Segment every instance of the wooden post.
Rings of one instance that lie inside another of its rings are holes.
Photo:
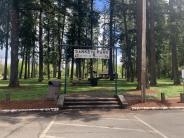
[[[146,54],[146,0],[141,0],[142,4],[141,2],[142,9],[142,13],[141,18],[142,16],[141,23],[142,28],[141,35],[142,33],[142,38],[141,43],[142,41],[141,50],[141,62],[142,60],[141,65],[141,88],[142,102],[145,102],[146,98],[146,66],[147,64],[146,57],[147,59]]]
[[[184,93],[180,93],[180,102],[183,103],[184,103]]]
[[[166,100],[165,95],[165,93],[161,93],[161,101],[163,104]]]

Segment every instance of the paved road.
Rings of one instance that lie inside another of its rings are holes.
[[[0,138],[184,138],[184,111],[151,111],[131,112],[119,110],[112,110],[110,111],[66,111],[59,113],[30,113],[8,114],[0,114]]]

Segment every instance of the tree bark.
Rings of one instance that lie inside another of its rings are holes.
[[[141,19],[142,15],[141,17],[142,13],[142,7],[141,3],[142,5],[141,1],[143,0],[137,0],[136,5],[136,21],[137,37],[137,50],[136,65],[137,81],[138,82],[137,89],[140,90],[141,88],[141,55],[142,47],[141,49],[142,41],[141,42],[142,35],[142,30]]]
[[[155,4],[155,0],[150,0],[150,62],[151,60],[150,67],[150,85],[152,86],[156,86],[157,82],[156,81],[156,75],[157,77],[156,70],[156,54],[155,39],[155,19],[154,10]]]
[[[31,68],[32,66],[31,71],[31,78],[34,78],[35,76],[35,49],[33,47],[32,56],[32,64]]]
[[[127,58],[127,65],[126,63],[127,67],[127,81],[131,81],[132,79],[133,74],[132,71],[133,73],[133,68],[131,54],[131,47],[130,40],[128,32],[127,19],[127,14],[125,9],[123,13],[124,18],[124,22],[125,34],[125,38],[126,46],[125,46]]]
[[[80,10],[81,4],[82,6],[81,0],[78,0],[78,16],[79,14],[78,19],[78,28],[77,32],[78,38],[77,40],[78,46],[81,46],[81,37],[82,39],[81,34],[81,29],[82,27],[80,22],[81,20],[82,15],[81,14],[81,8]],[[82,74],[80,73],[82,72],[81,69],[81,59],[77,59],[77,62],[76,60],[78,67],[77,65],[78,71],[78,78],[80,81],[81,77]]]
[[[47,50],[47,72],[48,80],[50,80],[50,62],[49,58],[50,52],[50,29],[48,26],[48,29],[47,36],[48,34],[47,39],[47,47],[48,45]],[[49,18],[48,20],[48,25],[49,23]]]
[[[38,81],[41,82],[42,82],[44,78],[43,75],[43,45],[42,38],[43,34],[42,19],[42,10],[40,11],[39,20],[39,77]]]
[[[9,39],[9,32],[10,28],[9,19],[9,11],[8,14],[6,25],[6,43],[5,54],[5,58],[4,69],[3,80],[7,80],[7,70],[8,72],[7,67],[8,57],[8,53]]]
[[[109,27],[110,31],[109,29],[110,33],[109,31],[110,35],[109,42],[110,53],[110,57],[108,65],[109,63],[109,71],[108,69],[109,76],[111,81],[114,80],[113,71],[113,56],[112,58],[113,54],[113,51],[112,53],[114,45],[113,34],[113,20],[114,6],[114,0],[110,0],[110,18]]]
[[[19,86],[18,73],[18,54],[19,38],[19,14],[18,10],[17,1],[13,0],[12,2],[11,13],[10,11],[11,23],[11,62],[10,73],[10,77],[9,86],[12,87],[17,87]]]
[[[90,17],[91,24],[90,28],[91,34],[90,33],[91,41],[91,48],[93,48],[93,14],[94,10],[93,12],[94,8],[94,0],[91,0],[91,19]],[[93,59],[90,59],[90,77],[92,80],[93,76]]]
[[[177,50],[176,44],[178,43],[176,43],[177,39],[176,41],[177,35],[177,30],[175,13],[176,11],[174,9],[174,5],[176,4],[176,0],[171,0],[169,1],[170,9],[170,23],[171,21],[170,30],[170,44],[172,48],[172,69],[173,75],[174,85],[179,85],[180,83],[179,73],[178,69],[178,65]]]
[[[59,59],[58,60],[58,79],[61,79],[61,72],[62,74],[61,67],[61,63],[62,59],[61,61],[62,55],[62,47],[64,36],[65,28],[66,14],[66,9],[63,5],[64,11],[63,15],[64,14],[63,16],[62,27],[61,29],[60,27],[60,23],[58,23],[58,49],[59,55],[58,53],[59,58],[58,56]],[[60,18],[60,14],[58,17],[58,21],[60,22],[61,16]],[[60,7],[61,7],[61,4],[59,0],[58,2]],[[62,28],[62,33],[60,35],[61,30]]]
[[[73,80],[74,67],[74,57],[72,57],[71,70],[70,79]]]
[[[19,75],[19,79],[22,79],[23,67],[24,67],[25,55],[25,47],[23,47],[22,56],[22,61],[20,70]]]
[[[57,65],[55,64],[53,64],[53,78],[56,78],[57,72]]]
[[[30,78],[30,70],[31,72],[30,65],[30,48],[28,51],[28,75],[27,73],[28,76],[26,77]]]
[[[28,51],[26,47],[26,49],[25,62],[24,75],[24,79],[27,79],[28,70],[27,66],[28,68]]]
[[[50,65],[51,64],[47,63],[47,72],[48,80],[50,80]]]
[[[146,85],[147,69],[147,59],[146,44],[146,27],[147,29],[146,24],[146,0],[141,0],[141,5],[142,9],[141,7],[142,12],[141,17],[141,27],[142,25],[141,29],[142,27],[141,34],[142,34],[141,37],[141,84],[142,98],[142,102],[145,102],[146,98]]]

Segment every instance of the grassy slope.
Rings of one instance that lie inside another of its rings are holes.
[[[7,87],[8,85],[8,81],[4,81],[0,80],[0,100],[2,100],[5,98],[5,94],[7,93],[11,93],[11,98],[14,100],[20,100],[37,99],[41,98],[45,96],[46,96],[48,89],[47,80],[41,83],[38,83],[36,79],[32,79],[34,80],[22,80],[20,81],[21,87],[17,88],[11,88]],[[104,81],[100,81],[98,87],[82,86],[72,86],[72,88],[70,84],[67,85],[67,91],[71,93],[81,93],[85,94],[86,92],[88,93],[92,93],[94,92],[99,93],[99,94],[104,92],[110,95],[113,95],[114,93],[114,86],[115,86],[114,82],[111,82],[107,80],[102,80]],[[169,80],[163,79],[158,81],[158,86],[156,87],[152,87],[151,89],[166,93],[166,95],[170,97],[175,96],[179,96],[179,92],[180,94],[183,90],[182,84],[181,86],[173,86],[171,81]],[[129,83],[123,80],[119,80],[118,83],[118,92],[122,93],[127,91],[130,90],[135,90],[136,86],[136,83]],[[61,91],[63,92],[63,87]],[[159,94],[156,95],[159,96]]]

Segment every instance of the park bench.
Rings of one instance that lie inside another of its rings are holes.
[[[73,80],[72,83],[73,86],[97,86],[99,78],[92,78],[94,79],[82,80]]]
[[[109,79],[110,77],[108,72],[102,72],[104,73],[100,73],[99,76],[100,79]],[[118,80],[118,74],[117,73],[113,73],[114,80],[116,77]]]
[[[83,85],[87,86],[91,85],[90,81],[82,81],[78,80],[74,80],[71,82],[73,86],[85,86]]]

